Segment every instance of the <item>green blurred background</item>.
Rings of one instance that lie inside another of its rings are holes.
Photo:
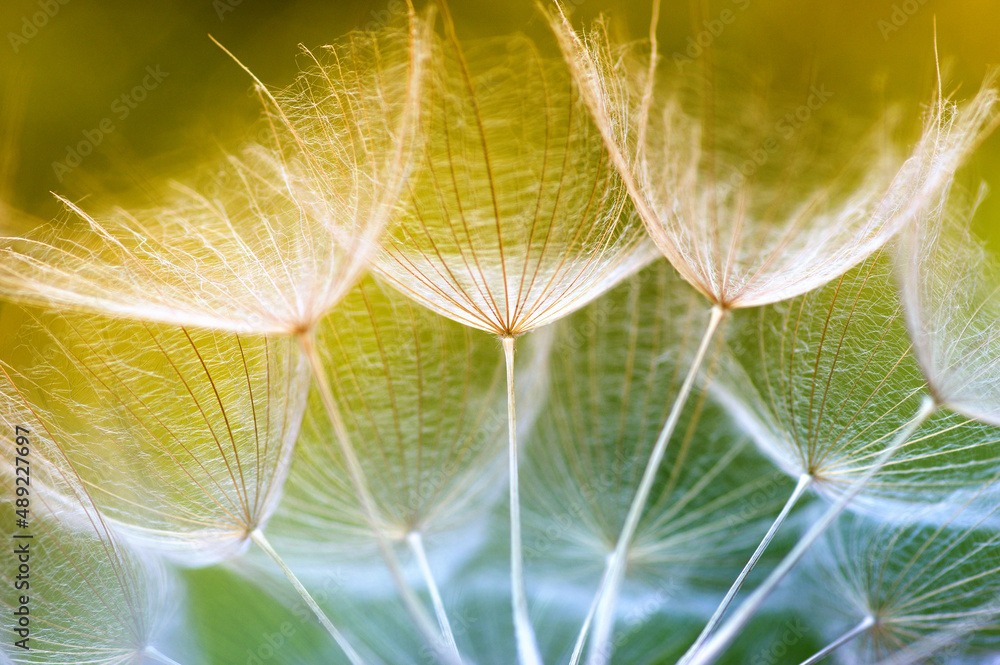
[[[353,28],[385,22],[401,0],[303,0],[282,2],[258,0],[161,0],[155,3],[126,0],[4,0],[0,5],[0,101],[3,105],[0,127],[0,198],[33,215],[48,219],[60,211],[50,192],[122,203],[140,198],[165,176],[176,176],[225,147],[233,148],[261,109],[247,77],[208,37],[212,34],[270,86],[286,86],[295,74],[299,44],[316,48]],[[936,86],[933,50],[933,21],[937,19],[939,49],[946,67],[945,88],[966,99],[976,91],[990,63],[1000,63],[1000,4],[993,0],[839,0],[835,2],[804,2],[800,0],[713,0],[709,2],[664,2],[659,34],[665,58],[684,51],[698,34],[715,27],[712,47],[738,53],[748,69],[772,72],[776,86],[804,97],[813,83],[821,83],[834,93],[836,104],[874,117],[889,102],[902,102],[914,122]],[[461,31],[470,37],[519,30],[552,42],[533,0],[463,0],[452,7]],[[628,33],[638,38],[647,34],[650,4],[610,0],[572,0],[574,24],[583,25],[604,11],[626,18]],[[1000,133],[985,144],[961,176],[968,187],[983,180],[1000,190]],[[976,218],[976,231],[1000,246],[1000,196],[991,196]],[[101,135],[100,143],[69,173],[54,164],[66,163],[70,149],[88,138]],[[150,84],[142,100],[122,99],[145,81]],[[736,18],[719,32],[717,20],[726,9]],[[162,81],[147,77],[150,71],[160,71]],[[99,132],[102,121],[114,131]]]

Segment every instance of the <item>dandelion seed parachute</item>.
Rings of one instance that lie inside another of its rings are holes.
[[[563,65],[542,56],[532,42],[521,36],[470,44],[460,43],[446,5],[442,5],[445,35],[434,43],[421,118],[422,147],[401,203],[373,260],[374,269],[400,291],[452,320],[501,336],[506,357],[513,363],[514,338],[572,312],[648,262],[653,254],[638,219],[628,210],[626,193],[603,148],[601,138],[574,90]],[[509,400],[512,579],[521,655],[523,663],[538,663],[520,572],[520,532],[514,402]],[[513,385],[513,365],[508,363],[508,385]]]
[[[908,424],[928,390],[905,325],[891,260],[881,252],[820,290],[734,318],[729,338],[730,354],[711,390],[753,437],[761,451],[792,478],[809,477],[813,489],[833,501],[869,468],[894,435]],[[923,517],[930,520],[935,505],[939,520],[952,514],[954,506],[976,493],[983,507],[989,501],[979,488],[992,477],[1000,457],[1000,429],[972,421],[944,408],[919,428],[848,505],[849,510],[866,512],[890,521],[904,518],[916,508],[924,508]]]
[[[21,361],[13,379],[26,406],[37,413],[52,437],[45,444],[47,457],[65,473],[77,475],[97,508],[134,543],[171,556],[187,565],[205,565],[226,559],[246,549],[250,532],[266,523],[277,505],[306,403],[310,372],[292,339],[185,329],[149,323],[127,322],[88,315],[36,313],[36,321],[49,339]]]
[[[166,632],[177,605],[177,582],[156,559],[129,548],[91,503],[85,487],[76,477],[50,464],[39,454],[49,433],[23,405],[12,385],[0,376],[0,420],[4,433],[0,445],[4,461],[0,469],[4,487],[0,515],[6,524],[15,524],[15,469],[12,462],[20,446],[12,437],[16,425],[30,429],[28,459],[31,473],[28,526],[16,532],[31,535],[32,539],[12,540],[14,544],[29,543],[29,586],[20,592],[14,588],[16,568],[8,565],[0,569],[0,605],[8,618],[21,606],[21,596],[29,597],[30,631],[27,651],[11,646],[24,636],[14,633],[15,621],[5,620],[0,628],[0,661],[14,663],[83,663],[99,665],[152,662],[173,663],[169,660],[158,659],[157,644],[168,654],[176,654],[185,640],[173,634],[166,642]]]
[[[728,310],[759,306],[804,294],[836,278],[881,247],[947,187],[956,169],[997,121],[995,73],[990,73],[976,97],[963,106],[938,98],[926,116],[922,134],[905,161],[893,152],[883,129],[865,132],[850,126],[830,127],[831,119],[792,123],[760,104],[759,97],[732,84],[720,71],[708,71],[709,83],[700,80],[696,65],[668,81],[639,49],[649,45],[618,45],[608,34],[607,20],[599,20],[590,33],[577,34],[562,13],[549,16],[575,79],[653,240],[682,276],[710,300]],[[746,164],[747,156],[762,148],[769,153],[763,164]],[[816,104],[831,96],[812,88]]]
[[[806,588],[814,589],[816,606],[829,619],[821,624],[831,640],[867,619],[872,624],[835,651],[835,660],[846,665],[877,663],[977,663],[1000,650],[997,622],[1000,617],[1000,568],[995,553],[1000,536],[994,528],[986,528],[975,518],[969,526],[962,527],[950,521],[940,526],[931,526],[917,515],[911,523],[898,526],[856,516],[841,520],[827,535],[804,573],[810,581]],[[969,523],[961,506],[952,513],[958,523]]]
[[[71,202],[65,204],[83,223],[83,229],[49,227],[26,239],[5,239],[0,260],[0,293],[11,299],[53,308],[93,311],[116,317],[246,333],[290,333],[308,324],[335,304],[350,285],[352,275],[344,260],[345,250],[331,242],[324,222],[331,211],[304,188],[301,179],[265,148],[253,148],[240,159],[230,158],[219,163],[198,189],[176,183],[176,192],[162,207],[138,211],[117,210],[105,218],[94,217]]]
[[[35,495],[32,530],[40,546],[32,553],[32,566],[37,572],[30,594],[33,619],[28,652],[10,646],[22,637],[12,631],[12,621],[6,621],[0,632],[11,663],[81,663],[108,665],[127,663],[170,662],[155,659],[150,655],[157,652],[156,643],[165,654],[176,653],[177,646],[158,641],[168,621],[174,600],[170,596],[175,584],[154,559],[129,550],[98,522],[89,535],[63,526],[57,517],[47,514],[41,495]],[[18,600],[13,595],[14,576],[0,573],[5,589],[0,605],[8,616],[18,608]],[[13,509],[5,509],[0,512],[9,523],[14,521]],[[12,501],[5,501],[5,507],[14,505]]]
[[[350,265],[352,279],[357,277],[377,247],[384,226],[402,194],[413,165],[425,140],[420,131],[420,112],[426,90],[427,65],[431,55],[434,6],[418,16],[409,1],[408,21],[402,25],[394,24],[374,32],[354,32],[338,42],[313,52],[303,49],[304,66],[292,86],[266,94],[274,105],[267,108],[270,121],[278,136],[280,152],[302,164],[309,191],[324,201],[330,212],[325,221],[332,238],[342,249],[341,259]],[[346,280],[348,288],[355,279]]]
[[[545,325],[579,307],[649,261],[650,252],[639,220],[630,213],[623,186],[603,150],[600,136],[573,90],[563,64],[543,57],[525,36],[459,44],[446,20],[446,36],[436,41],[421,121],[424,144],[398,210],[375,257],[374,268],[401,291],[447,317],[500,336],[515,336]]]
[[[216,164],[196,185],[176,184],[177,193],[157,208],[138,211],[117,210],[96,216],[65,200],[67,208],[83,222],[80,229],[51,225],[25,238],[4,239],[0,248],[0,295],[47,307],[95,311],[119,317],[241,332],[292,334],[308,329],[348,291],[365,266],[405,176],[413,144],[423,59],[422,22],[413,16],[413,26],[354,33],[323,52],[332,64],[305,71],[293,87],[274,93],[282,105],[271,109],[270,128],[279,148],[256,146]],[[305,115],[311,122],[294,122]]]
[[[913,340],[914,351],[934,396],[943,404],[972,418],[995,425],[1000,425],[1000,289],[1000,261],[967,230],[978,204],[956,188],[942,197],[936,206],[929,206],[919,222],[904,235],[897,257],[897,266],[905,320]]]

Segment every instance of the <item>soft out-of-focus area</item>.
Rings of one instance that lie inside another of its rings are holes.
[[[406,11],[403,0],[274,1],[252,0],[168,0],[151,4],[122,0],[5,0],[0,7],[0,104],[0,198],[15,208],[2,210],[4,226],[18,231],[32,224],[21,212],[45,219],[61,214],[52,192],[101,204],[143,205],[166,178],[181,177],[193,167],[237,147],[261,109],[250,78],[208,36],[218,39],[268,86],[290,84],[300,60],[298,45],[315,48],[350,30],[388,24]],[[722,53],[787,97],[807,103],[815,90],[823,91],[824,102],[816,114],[846,113],[878,119],[880,111],[895,102],[903,109],[904,127],[915,128],[937,85],[934,56],[934,19],[946,93],[965,99],[976,91],[990,64],[1000,62],[1000,43],[996,39],[1000,5],[990,0],[846,0],[829,3],[806,3],[795,0],[696,0],[664,3],[658,33],[666,72],[700,62],[711,51]],[[468,0],[451,8],[467,37],[523,30],[555,46],[533,1]],[[638,39],[647,35],[650,13],[649,3],[606,0],[570,0],[566,3],[577,26],[587,25],[603,11],[616,17],[616,25]],[[994,190],[1000,188],[1000,137],[993,136],[963,171],[962,184],[973,189],[982,179]],[[977,214],[976,231],[997,247],[1000,242],[1000,197],[991,194]]]

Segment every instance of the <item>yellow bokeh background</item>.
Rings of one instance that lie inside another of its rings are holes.
[[[371,27],[400,14],[401,0],[302,0],[290,2],[255,0],[167,0],[151,3],[116,0],[5,0],[0,7],[0,151],[0,196],[17,208],[44,219],[60,214],[60,207],[49,192],[110,203],[141,204],[165,177],[177,177],[224,149],[233,149],[260,110],[248,77],[208,38],[211,33],[269,85],[284,86],[295,76],[298,45],[317,47],[352,29]],[[990,0],[840,0],[832,3],[794,0],[700,0],[664,3],[658,34],[666,63],[697,40],[738,56],[748,70],[770,73],[776,86],[799,96],[819,82],[834,92],[836,107],[877,118],[880,109],[898,102],[914,124],[936,88],[933,25],[936,18],[945,89],[961,100],[974,94],[990,64],[1000,63],[1000,3]],[[471,37],[521,30],[554,47],[546,25],[532,0],[452,2],[461,33]],[[581,27],[603,12],[614,15],[625,32],[639,39],[648,31],[650,4],[620,0],[570,0],[573,22]],[[983,181],[1000,190],[1000,133],[985,143],[959,177],[968,188]],[[977,233],[1000,247],[1000,193],[989,197],[974,222]],[[77,168],[62,169],[73,148],[89,138],[102,137]],[[152,70],[163,75],[138,101],[130,96]],[[725,24],[715,21],[726,11],[733,20]]]

